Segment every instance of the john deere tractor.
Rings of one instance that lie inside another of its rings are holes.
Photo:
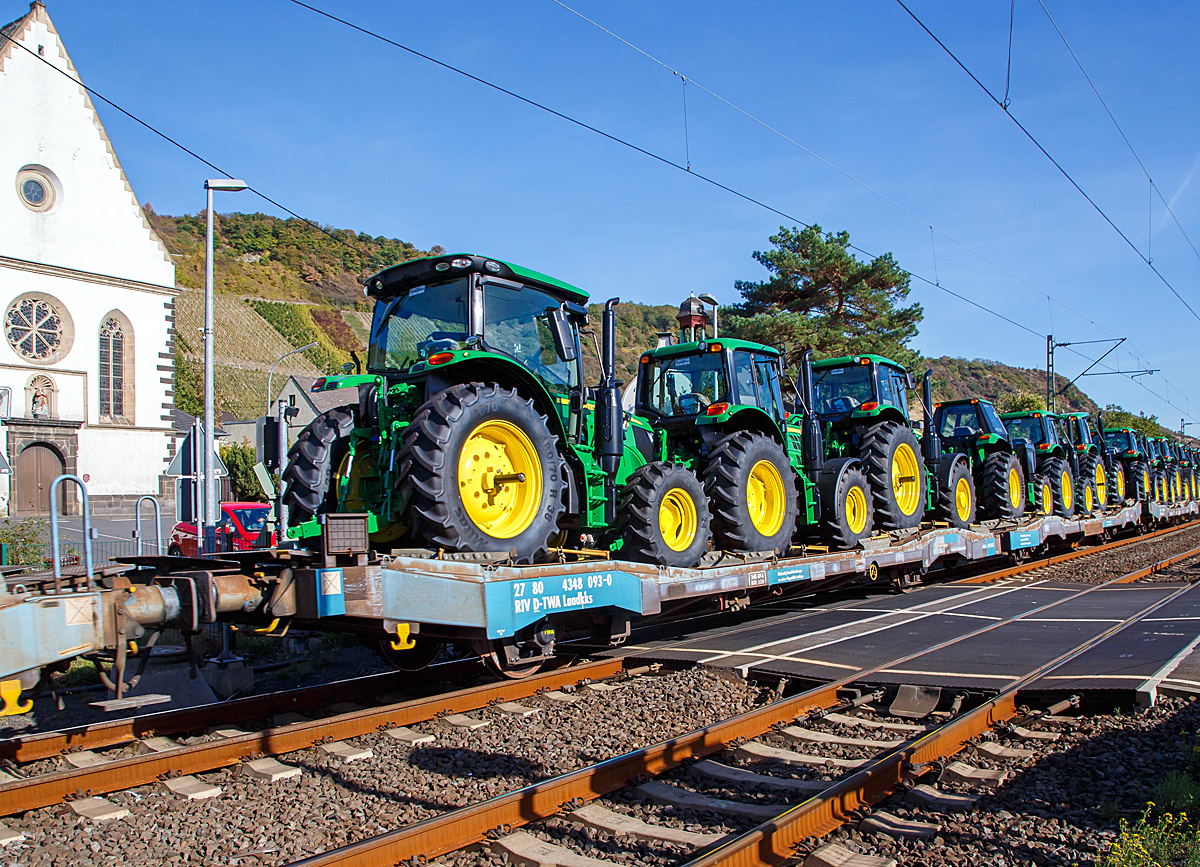
[[[1036,470],[1050,489],[1053,512],[1064,517],[1073,517],[1077,507],[1077,485],[1069,460],[1068,448],[1071,444],[1063,442],[1054,416],[1041,412],[1011,412],[1000,415],[1015,447],[1022,448],[1021,442],[1032,446],[1036,457]],[[1039,489],[1037,497],[1043,496]]]
[[[1169,504],[1174,503],[1177,498],[1177,470],[1174,459],[1169,448],[1169,440],[1165,437],[1159,436],[1147,438],[1157,480],[1156,485],[1156,498],[1160,503]]]
[[[927,428],[922,443],[925,450],[926,462],[935,473],[939,495],[937,499],[937,516],[955,526],[966,527],[976,521],[975,497],[978,492],[982,519],[1015,519],[1024,515],[1027,500],[1035,496],[1041,480],[1029,475],[1031,490],[1026,491],[1026,470],[1011,443],[1005,425],[989,401],[973,398],[933,404],[932,426]],[[926,374],[926,407],[931,406],[932,393]]]
[[[785,554],[800,527],[806,537],[824,517],[827,539],[837,547],[851,547],[871,533],[871,514],[866,480],[856,460],[825,469],[812,417],[792,414],[785,406],[782,391],[784,376],[781,353],[773,347],[735,339],[716,337],[664,345],[641,354],[636,395],[636,414],[650,423],[656,434],[656,459],[696,471],[702,478],[711,516],[714,547],[724,550]]]
[[[585,292],[551,277],[501,260],[458,253],[418,259],[389,268],[368,280],[365,293],[376,300],[365,372],[319,379],[313,390],[352,390],[345,405],[319,415],[296,439],[283,480],[292,539],[317,536],[319,516],[327,512],[370,513],[373,546],[382,550],[410,545],[456,552],[506,552],[517,563],[535,562],[571,534],[590,534],[621,542],[625,553],[663,562],[696,559],[707,548],[709,516],[702,488],[690,469],[656,459],[653,431],[641,420],[623,418],[614,359],[616,298],[605,304],[600,384],[586,388],[582,381],[580,334],[588,323]]]
[[[1082,493],[1081,504],[1085,512],[1089,514],[1101,510],[1110,503],[1109,476],[1106,453],[1099,438],[1095,435],[1090,416],[1083,412],[1059,414],[1059,425],[1072,447],[1070,459],[1075,476],[1083,484],[1090,482],[1095,498],[1095,503],[1088,503],[1086,486]],[[1122,478],[1118,483],[1123,493],[1124,482]],[[1122,501],[1123,497],[1114,502]]]
[[[871,492],[875,530],[894,530],[918,527],[931,504],[927,501],[930,489],[917,437],[909,421],[906,389],[916,387],[911,373],[895,362],[876,354],[824,359],[812,365],[811,408],[819,424],[825,463],[854,459],[861,462]]]
[[[1130,428],[1113,428],[1103,430],[1105,447],[1115,473],[1119,470],[1128,490],[1138,502],[1145,502],[1151,498],[1153,491],[1150,467],[1138,432]]]

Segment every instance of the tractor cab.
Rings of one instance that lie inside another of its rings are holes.
[[[1024,515],[1026,502],[1032,495],[1026,483],[1033,480],[1034,452],[1029,448],[1027,457],[1014,453],[1005,424],[990,402],[979,397],[934,403],[932,421],[926,427],[923,444],[926,465],[936,480],[939,517],[956,526],[967,527],[977,517],[973,499],[978,495],[982,519],[1014,519]],[[929,407],[933,398],[928,372],[925,378],[925,404]]]
[[[1115,459],[1127,461],[1144,459],[1145,455],[1142,450],[1139,436],[1137,432],[1130,428],[1118,428],[1116,429],[1105,429],[1103,434],[1105,447],[1109,455]]]
[[[966,453],[979,447],[981,443],[991,444],[1001,441],[1007,446],[1009,435],[1004,423],[990,402],[982,399],[963,399],[936,404],[933,427],[937,430],[944,452],[955,452]]]
[[[1031,446],[1035,456],[1035,502],[1041,508],[1049,493],[1051,510],[1064,518],[1075,515],[1077,479],[1069,460],[1070,441],[1064,441],[1065,431],[1053,414],[1037,411],[1001,413],[1002,419],[1018,452]]]
[[[1074,412],[1057,415],[1057,422],[1060,430],[1072,448],[1068,450],[1069,458],[1077,479],[1089,480],[1094,484],[1096,496],[1102,506],[1110,501],[1109,473],[1110,461],[1102,442],[1094,432],[1091,417],[1086,412]],[[1119,485],[1123,495],[1124,486],[1122,478]]]
[[[852,420],[861,422],[891,415],[907,424],[908,418],[907,389],[916,387],[908,371],[894,362],[873,354],[822,360],[813,364],[813,410],[821,421],[829,428],[844,426]]]

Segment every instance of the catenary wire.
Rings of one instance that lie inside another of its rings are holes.
[[[1200,315],[1137,247],[1132,241],[1070,174],[1046,149],[1040,142],[948,47],[908,7],[902,0],[895,0],[898,4],[988,96],[996,105],[1000,107],[1018,128],[1055,167],[1153,272],[1199,322]]]

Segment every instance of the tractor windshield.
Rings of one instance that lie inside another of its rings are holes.
[[[864,364],[830,368],[819,372],[814,381],[814,401],[815,409],[818,414],[834,414],[851,412],[863,403],[875,400],[875,385],[872,375],[871,366]]]
[[[1128,431],[1120,430],[1115,431],[1105,431],[1104,438],[1107,446],[1110,451],[1120,452],[1137,450],[1137,445]]]
[[[643,366],[643,375],[648,377],[645,405],[660,415],[667,417],[696,415],[713,403],[727,401],[729,394],[723,363],[723,353],[709,353],[679,356],[653,360]]]
[[[412,287],[403,296],[376,304],[371,330],[367,367],[372,370],[402,370],[439,349],[456,349],[467,338],[469,279],[461,278],[446,283]]]
[[[1038,417],[1028,416],[1008,419],[1004,422],[1009,436],[1013,440],[1021,439],[1035,445],[1048,444],[1055,444],[1055,439],[1051,433],[1048,437],[1042,418]]]
[[[977,405],[969,403],[942,407],[942,418],[938,430],[939,436],[944,439],[976,436],[983,432],[977,413]]]
[[[557,355],[548,322],[548,312],[558,308],[561,302],[552,296],[532,287],[487,282],[484,286],[484,344],[488,349],[509,355],[542,380],[553,391],[565,391],[578,384],[578,360],[564,362]]]

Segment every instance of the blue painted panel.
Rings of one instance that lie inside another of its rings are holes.
[[[0,635],[4,652],[0,656],[0,678],[44,665],[69,659],[101,646],[101,633],[99,619],[99,593],[73,593],[59,596],[39,597],[0,608]]]
[[[531,579],[488,582],[485,586],[486,628],[489,639],[508,637],[549,615],[596,608],[614,607],[638,614],[643,614],[641,578],[618,570],[601,572]]]
[[[800,581],[819,580],[825,577],[826,563],[811,563],[809,564],[800,564],[783,568],[770,570],[768,574],[768,584],[773,585]]]
[[[1041,541],[1040,534],[1028,531],[1018,532],[1008,532],[1008,550],[1020,550],[1037,546]]]
[[[346,614],[343,575],[341,568],[316,569],[317,587],[318,591],[317,602],[318,617],[345,615]]]

